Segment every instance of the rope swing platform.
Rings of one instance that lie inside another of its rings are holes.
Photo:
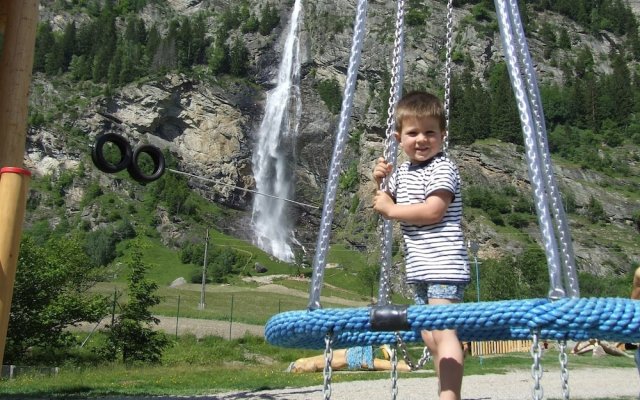
[[[553,301],[541,298],[532,299],[426,306],[416,305],[407,307],[407,320],[411,330],[397,332],[404,342],[422,342],[420,330],[456,329],[461,341],[529,339],[532,331],[539,331],[541,339],[585,341],[592,338],[629,343],[640,341],[640,301],[620,298],[565,298]],[[372,331],[370,307],[338,308],[283,312],[272,317],[265,326],[265,338],[273,345],[290,348],[324,349],[325,345],[325,335],[330,332],[333,338],[333,345],[337,348],[365,345],[395,344],[398,340],[395,331]]]
[[[536,212],[542,246],[545,252],[549,275],[548,298],[541,298],[439,305],[392,305],[390,298],[390,272],[392,265],[392,225],[390,220],[380,219],[380,277],[377,303],[368,307],[322,309],[320,299],[338,184],[345,147],[364,37],[367,6],[367,0],[358,0],[350,55],[339,122],[327,182],[315,253],[308,305],[306,310],[282,312],[272,317],[265,326],[265,338],[270,344],[288,348],[325,349],[324,399],[331,397],[332,349],[371,345],[390,345],[392,365],[392,400],[397,398],[396,349],[400,349],[408,364],[405,342],[423,342],[421,331],[455,329],[460,341],[515,340],[531,339],[532,373],[534,380],[532,395],[534,400],[543,399],[540,339],[559,341],[563,399],[569,399],[569,392],[566,347],[568,340],[580,341],[594,339],[629,343],[640,342],[640,301],[624,298],[580,298],[574,252],[567,219],[553,169],[547,140],[544,114],[535,71],[518,9],[518,0],[494,0],[503,50],[522,128],[527,166]],[[393,166],[397,158],[397,143],[394,139],[395,125],[395,107],[402,93],[405,0],[397,0],[397,9],[386,137],[383,158]],[[447,133],[449,129],[453,30],[453,0],[448,0],[445,73],[444,80],[444,105]],[[426,347],[422,358],[415,369],[419,369],[429,357]],[[448,152],[448,134],[442,148]]]

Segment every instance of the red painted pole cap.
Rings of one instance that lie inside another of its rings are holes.
[[[23,168],[15,167],[4,167],[0,169],[0,175],[6,173],[12,173],[19,174],[27,176],[31,176],[31,172],[28,170]]]

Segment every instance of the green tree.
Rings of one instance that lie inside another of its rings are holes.
[[[63,62],[63,66],[65,70],[67,70],[74,54],[75,54],[76,50],[77,33],[76,28],[75,22],[70,22],[65,27],[61,45],[62,46]]]
[[[318,81],[316,85],[316,89],[320,97],[327,107],[332,114],[337,114],[340,112],[342,100],[342,93],[340,85],[336,78],[330,78],[332,79]]]
[[[630,116],[634,108],[634,95],[632,90],[631,79],[631,74],[623,55],[618,53],[613,56],[612,61],[612,74],[608,75],[606,89],[606,97],[601,93],[599,97],[610,101],[602,107],[608,110],[607,117],[609,117],[619,126],[628,126]]]
[[[229,58],[229,49],[223,39],[219,39],[209,47],[208,62],[209,68],[212,74],[216,75],[225,73],[229,72],[230,61]]]
[[[158,48],[161,44],[162,38],[158,30],[156,25],[154,24],[149,31],[146,43],[145,49],[145,53],[148,60],[152,61],[155,55]]]
[[[116,242],[113,233],[108,228],[102,228],[88,233],[85,242],[85,251],[93,265],[98,266],[105,266],[115,259],[116,255]]]
[[[490,113],[491,129],[491,136],[507,142],[518,144],[522,144],[523,142],[519,120],[516,100],[511,88],[507,67],[505,63],[499,63],[492,70],[490,79],[491,103]]]
[[[266,36],[279,24],[280,20],[277,9],[271,5],[272,4],[268,2],[262,7],[261,12],[260,21],[258,30],[261,35]]]
[[[98,323],[108,312],[108,302],[104,296],[90,293],[89,290],[101,277],[102,270],[90,261],[79,242],[74,239],[56,238],[49,241],[43,246],[38,246],[28,235],[21,242],[20,256],[18,260],[4,361],[10,364],[27,364],[31,362],[26,356],[28,349],[32,349],[32,361],[38,363],[37,354],[48,354],[49,361],[61,361],[49,359],[54,355],[68,351],[77,344],[74,337],[66,328],[83,322]]]
[[[571,49],[571,40],[567,30],[563,26],[560,30],[560,34],[559,34],[557,43],[559,48],[562,49],[567,50]]]
[[[190,39],[191,43],[191,64],[206,64],[206,53],[209,43],[209,42],[206,38],[207,28],[204,14],[198,14],[193,21],[191,31],[192,34]]]
[[[178,58],[178,66],[185,68],[192,66],[192,30],[191,25],[190,18],[183,18],[179,26],[176,39],[177,40]]]
[[[587,217],[591,223],[595,223],[606,220],[606,215],[602,203],[595,198],[596,197],[591,196],[589,202],[586,207],[586,213]]]
[[[549,288],[549,276],[546,256],[543,250],[536,246],[529,246],[521,254],[517,256],[514,265],[520,272],[521,279],[520,290],[522,297],[527,298],[532,298],[547,297]]]
[[[34,71],[43,72],[45,71],[46,58],[49,52],[55,45],[55,37],[53,33],[52,28],[48,21],[39,24],[37,32],[34,55],[33,67]]]
[[[71,76],[74,80],[79,81],[87,80],[91,78],[91,66],[87,59],[85,55],[79,56],[74,55],[71,60],[69,67],[69,71]]]
[[[374,264],[369,266],[369,264],[362,267],[362,268],[357,275],[359,280],[365,287],[369,288],[370,293],[369,294],[372,301],[374,300],[375,292],[379,285],[380,275],[380,270],[379,266]]]
[[[248,70],[249,60],[249,51],[245,46],[243,40],[238,36],[234,41],[233,45],[230,50],[229,57],[230,55],[230,73],[235,76],[240,77],[246,76]]]
[[[484,301],[508,300],[522,298],[520,288],[518,273],[508,260],[493,260],[489,259],[483,261],[480,269],[481,273],[481,299]]]
[[[120,307],[119,313],[114,322],[109,328],[107,335],[107,342],[112,355],[121,357],[124,364],[138,361],[143,362],[157,363],[161,361],[162,353],[170,342],[164,333],[155,330],[151,327],[158,324],[159,320],[152,315],[151,308],[160,303],[160,298],[156,293],[158,285],[146,277],[148,266],[142,262],[142,254],[139,244],[134,246],[128,266],[130,273],[128,277],[128,302]]]

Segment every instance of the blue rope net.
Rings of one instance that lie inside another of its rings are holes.
[[[426,306],[417,305],[408,307],[407,314],[411,330],[398,332],[404,342],[422,342],[420,330],[456,329],[461,341],[529,339],[532,331],[539,331],[541,338],[555,340],[587,340],[593,338],[621,342],[640,342],[640,301],[620,298],[565,298],[559,300],[533,299]],[[274,345],[291,348],[323,349],[325,345],[325,334],[332,333],[334,347],[339,348],[360,345],[397,344],[396,332],[371,332],[369,307],[322,309],[284,312],[272,317],[265,326],[265,336],[268,342]]]

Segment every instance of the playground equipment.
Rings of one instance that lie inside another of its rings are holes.
[[[640,341],[640,302],[618,298],[580,298],[572,245],[566,218],[553,173],[547,142],[543,111],[534,70],[520,18],[517,0],[495,0],[501,37],[512,86],[516,99],[524,137],[527,165],[549,270],[550,287],[548,298],[444,305],[400,307],[389,303],[389,278],[391,238],[391,224],[386,220],[382,230],[382,255],[378,303],[374,306],[351,309],[321,309],[320,297],[342,156],[345,145],[365,29],[367,0],[359,0],[357,5],[352,45],[340,117],[326,189],[323,212],[316,247],[308,309],[281,313],[271,318],[265,326],[265,336],[270,343],[284,347],[325,349],[324,396],[328,400],[331,395],[331,357],[333,346],[342,348],[363,345],[389,345],[402,348],[405,342],[422,342],[420,332],[424,330],[456,329],[461,341],[532,339],[532,373],[535,381],[532,393],[534,399],[542,399],[541,339],[559,340],[563,396],[569,399],[566,341],[596,338],[624,342]],[[395,106],[401,92],[402,72],[404,1],[398,0],[386,148],[384,158],[393,165],[396,159],[396,150],[390,137],[394,130],[393,117]],[[449,0],[447,10],[447,60],[445,68],[445,110],[449,108],[449,96],[453,1]],[[392,399],[397,397],[397,372],[392,370]]]

